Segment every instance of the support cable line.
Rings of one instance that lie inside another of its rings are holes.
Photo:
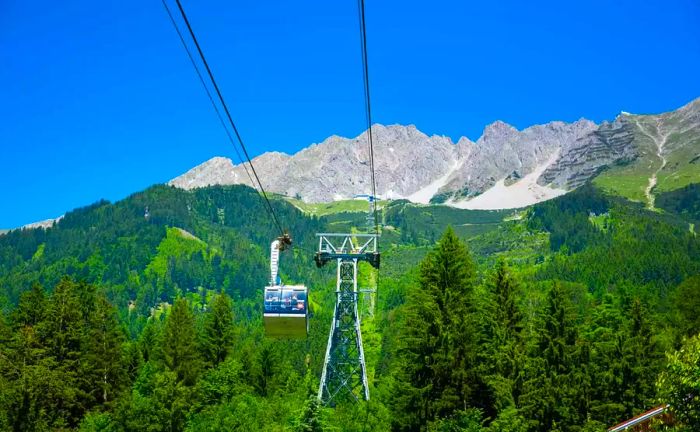
[[[178,36],[197,75],[202,85],[229,140],[233,147],[239,161],[243,167],[253,187],[257,190],[255,183],[248,169],[245,164],[242,156],[223,118],[219,109],[214,100],[212,95],[190,50],[167,4],[166,0],[162,0],[162,3]]]
[[[367,44],[366,28],[365,7],[364,0],[358,0],[358,9],[360,25],[361,46],[363,73],[363,79],[365,99],[365,107],[368,135],[370,164],[372,188],[371,205],[374,221],[374,226],[378,243],[381,232],[380,222],[378,217],[376,187],[373,141],[372,126],[371,104]],[[378,270],[376,274],[375,299],[375,304],[378,304],[379,294],[380,273]]]
[[[369,79],[368,62],[365,13],[364,0],[358,0],[358,6],[360,29],[363,76],[366,121],[367,123],[367,131],[369,147],[369,161],[371,176],[371,190],[372,198],[376,201],[376,187],[374,157],[372,125]],[[380,234],[376,205],[373,206],[373,212],[376,234]]]
[[[249,165],[261,192],[273,221],[279,230],[281,235],[284,236],[285,232],[280,223],[255,169],[252,162],[243,140],[233,120],[227,105],[215,79],[212,71],[208,63],[180,1],[176,0],[177,5],[185,24],[196,47],[199,55],[205,68],[228,120]]]

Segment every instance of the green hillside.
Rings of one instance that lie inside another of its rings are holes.
[[[668,358],[663,354],[698,345],[683,340],[700,332],[700,239],[688,227],[697,217],[695,186],[659,195],[657,205],[665,211],[654,211],[586,185],[565,196],[519,211],[473,211],[398,201],[383,203],[382,267],[378,273],[362,265],[361,286],[377,286],[377,296],[359,301],[371,400],[321,408],[315,401],[335,298],[335,268],[318,269],[313,262],[316,232],[363,229],[367,203],[358,200],[310,207],[278,197],[272,201],[282,223],[294,237],[295,247],[281,255],[282,280],[309,286],[312,311],[308,340],[284,341],[265,338],[262,323],[262,290],[268,279],[269,242],[278,235],[255,191],[246,187],[215,187],[186,191],[159,185],[115,203],[102,202],[69,212],[53,229],[15,230],[0,237],[0,430],[165,431],[205,430],[598,431],[664,401],[675,401],[672,390],[688,381],[677,366],[688,362],[681,354]],[[679,401],[676,409],[692,410],[696,401]]]
[[[594,183],[603,189],[639,202],[648,202],[647,189],[650,185],[650,180],[653,176],[657,180],[649,192],[654,195],[675,190],[700,181],[700,127],[698,121],[700,117],[700,100],[696,100],[675,111],[657,115],[622,115],[623,130],[632,134],[637,156],[634,160],[609,167],[594,179]]]
[[[347,212],[345,213],[367,212],[368,208],[368,203],[365,199],[342,200],[325,203],[309,203],[296,199],[288,197],[284,197],[285,200],[291,203],[296,207],[308,214],[319,216],[325,216],[330,214]],[[377,201],[377,208],[381,208],[385,205],[385,201]]]

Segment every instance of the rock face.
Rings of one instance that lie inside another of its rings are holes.
[[[631,161],[636,155],[636,151],[633,145],[634,136],[631,125],[626,119],[618,117],[613,123],[603,122],[598,128],[594,128],[562,147],[561,155],[544,172],[537,181],[539,185],[550,185],[569,190],[573,189],[581,185],[597,174],[599,170],[614,163]]]
[[[595,123],[582,119],[573,123],[553,122],[543,125],[532,126],[519,132],[511,126],[499,121],[486,127],[482,136],[470,150],[462,168],[451,177],[449,181],[440,191],[445,195],[459,198],[476,196],[491,188],[499,179],[504,179],[506,184],[516,183],[545,163],[558,151],[572,147],[577,140],[597,129]]]
[[[234,165],[230,159],[223,157],[215,157],[193,168],[182,175],[170,181],[169,183],[183,189],[190,189],[215,185],[229,185],[243,182],[243,180],[236,171]]]
[[[570,123],[556,121],[527,128],[521,131],[501,121],[488,125],[476,143],[462,137],[455,145],[449,137],[436,135],[428,136],[411,125],[372,126],[374,143],[377,192],[383,198],[406,198],[416,202],[443,202],[468,208],[470,200],[491,190],[502,195],[503,200],[480,200],[480,207],[487,201],[492,208],[512,208],[540,201],[576,188],[595,176],[604,169],[619,164],[628,164],[656,149],[655,142],[640,124],[656,124],[666,128],[663,136],[680,138],[668,143],[664,151],[671,152],[676,147],[688,152],[688,147],[700,155],[700,141],[695,133],[700,122],[700,98],[675,112],[651,116],[620,115],[613,121],[598,125],[585,119]],[[351,198],[356,194],[370,193],[369,158],[366,132],[355,138],[333,136],[318,144],[314,144],[293,155],[271,152],[256,157],[253,162],[266,190],[311,202],[322,202]],[[171,181],[171,185],[187,189],[217,184],[252,184],[243,165],[235,165],[227,158],[215,157]],[[509,200],[509,191],[517,191],[518,199]],[[526,195],[532,191],[531,200]]]
[[[49,219],[45,220],[24,225],[20,229],[36,229],[40,228],[45,229],[53,227],[57,223],[65,216],[62,215],[57,218],[53,219]]]

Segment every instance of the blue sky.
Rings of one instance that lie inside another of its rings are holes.
[[[486,124],[500,119],[520,128],[552,120],[611,119],[621,110],[640,114],[672,110],[700,95],[700,5],[695,0],[550,2],[494,1],[419,1],[367,0],[367,24],[374,122],[413,124],[426,133],[477,139]],[[3,193],[0,228],[8,228],[51,217],[102,198],[117,200],[155,183],[164,182],[214,155],[235,156],[159,0],[51,1],[4,0],[0,2],[0,179]],[[293,152],[333,134],[355,136],[363,130],[364,119],[356,1],[351,0],[251,1],[182,0],[250,152],[254,155],[271,150]]]

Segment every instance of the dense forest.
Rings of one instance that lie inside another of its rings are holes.
[[[659,197],[659,212],[585,186],[562,197],[520,211],[471,211],[394,201],[383,208],[382,269],[378,272],[362,265],[362,285],[376,285],[376,295],[361,298],[362,329],[372,399],[323,407],[315,400],[334,302],[335,269],[314,266],[315,232],[363,229],[364,213],[341,212],[318,217],[304,212],[279,196],[272,201],[277,213],[294,238],[294,247],[282,254],[281,277],[287,283],[302,283],[310,287],[310,336],[303,340],[276,340],[265,337],[262,322],[262,290],[269,276],[269,242],[278,235],[254,190],[244,187],[214,187],[189,191],[158,185],[116,203],[102,202],[70,212],[52,228],[10,231],[0,237],[0,431],[76,430],[85,431],[284,431],[599,431],[660,404],[669,404],[676,424],[664,427],[678,431],[700,431],[700,241],[695,232],[697,187]]]

